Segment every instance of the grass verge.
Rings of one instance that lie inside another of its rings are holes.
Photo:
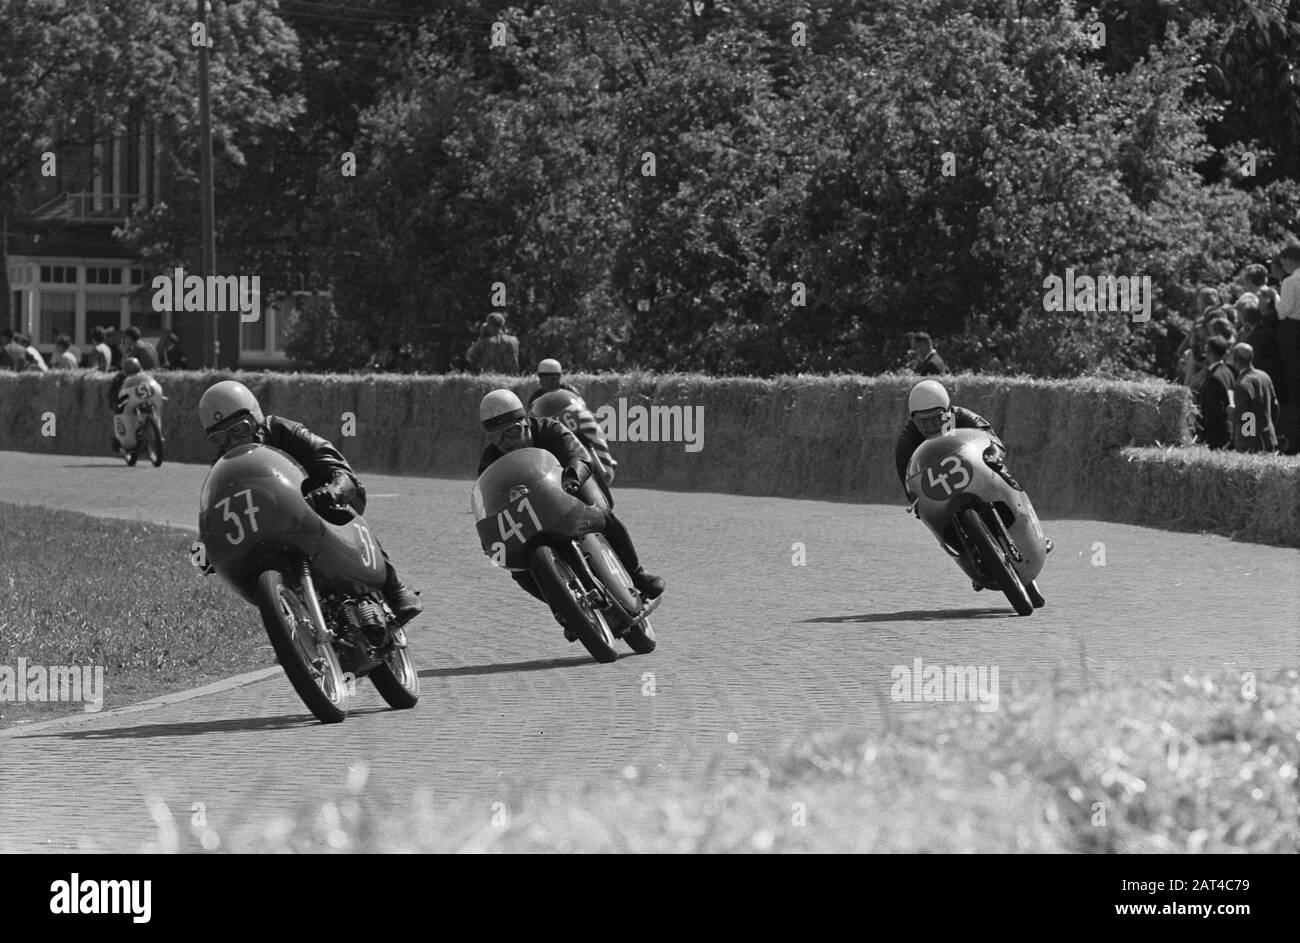
[[[363,766],[327,800],[300,804],[269,820],[236,822],[225,833],[191,828],[184,809],[176,819],[165,808],[153,810],[161,825],[151,851],[319,852],[818,852],[1294,853],[1300,850],[1300,673],[1288,671],[1248,679],[1241,674],[1139,682],[1107,682],[1079,692],[1055,684],[1003,698],[1001,711],[981,714],[971,705],[892,713],[885,736],[850,732],[806,739],[776,757],[753,757],[746,773],[702,783],[656,780],[629,768],[622,780],[575,790],[568,786],[502,803],[464,803],[436,810],[428,793],[396,795],[367,780]]]
[[[189,563],[188,548],[195,536],[176,528],[99,519],[76,513],[0,503],[0,666],[16,674],[22,658],[26,666],[102,667],[102,709],[117,707],[274,664],[273,655],[257,615],[215,578],[205,580]],[[85,690],[81,701],[19,701],[0,690],[0,727],[82,712],[88,705]]]

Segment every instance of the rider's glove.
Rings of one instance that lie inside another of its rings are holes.
[[[562,478],[561,482],[563,490],[568,494],[575,496],[580,489],[581,485],[576,478],[570,476],[567,469]]]
[[[341,503],[341,491],[332,482],[312,490],[306,497],[308,503],[319,515],[324,513]]]

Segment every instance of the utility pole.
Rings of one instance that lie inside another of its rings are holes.
[[[209,49],[212,43],[206,21],[206,0],[196,0],[196,20],[203,25],[203,43],[199,46],[198,76],[200,123],[200,158],[202,247],[201,274],[205,280],[216,273],[214,219],[215,215],[213,183],[209,72]],[[208,312],[210,318],[211,344],[210,354],[204,350],[204,365],[215,369],[219,364],[220,347],[218,311]]]

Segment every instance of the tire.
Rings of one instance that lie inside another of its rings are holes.
[[[383,663],[371,670],[369,676],[381,696],[388,705],[395,709],[408,709],[414,707],[419,700],[420,688],[419,676],[409,655],[409,650],[404,647],[395,647]],[[404,631],[398,627],[393,633],[396,640],[405,643],[406,639]]]
[[[1037,586],[1036,582],[1031,580],[1025,587],[1028,596],[1034,608],[1042,608],[1045,604],[1045,600]]]
[[[573,593],[572,587],[580,584],[570,565],[550,546],[541,546],[534,551],[530,563],[530,569],[534,579],[552,611],[563,617],[566,624],[598,662],[609,663],[617,660],[618,655],[614,647],[615,640],[606,621],[601,613],[583,607]]]
[[[331,644],[317,646],[310,627],[311,619],[301,598],[285,581],[284,575],[279,570],[266,570],[257,578],[256,595],[263,622],[279,662],[302,701],[322,723],[339,723],[347,717],[349,695],[337,656]]]
[[[657,642],[653,628],[648,619],[643,621],[644,628],[631,627],[624,635],[623,639],[636,654],[650,654],[657,648]]]
[[[134,449],[130,450],[123,449],[122,453],[127,466],[132,467],[136,465],[138,458],[138,451]]]
[[[155,417],[150,414],[143,431],[145,451],[154,467],[160,467],[164,459],[162,435]]]
[[[1032,614],[1034,606],[1019,575],[1003,550],[990,533],[979,513],[971,507],[960,513],[962,524],[988,574],[995,577],[999,586],[1019,616],[1026,616]]]

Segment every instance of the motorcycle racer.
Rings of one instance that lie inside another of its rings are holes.
[[[130,390],[140,383],[152,380],[152,375],[143,370],[140,361],[134,357],[127,357],[122,362],[121,369],[113,378],[110,384],[107,399],[115,417],[122,414],[130,403]],[[115,433],[112,437],[111,450],[116,454],[122,447]]]
[[[268,445],[287,453],[305,469],[310,490],[305,496],[308,504],[320,515],[335,505],[349,505],[359,514],[364,513],[366,502],[365,490],[342,454],[327,440],[314,434],[302,424],[276,416],[264,415],[256,398],[243,383],[228,380],[219,382],[204,392],[199,403],[200,418],[207,438],[218,450],[218,458],[234,447],[255,442]],[[388,571],[383,594],[399,625],[407,623],[423,610],[419,596],[401,582],[384,548],[379,545]],[[211,572],[211,566],[203,567],[205,573]]]
[[[915,385],[910,392],[908,401],[909,419],[901,431],[896,442],[895,455],[896,470],[910,503],[917,497],[906,488],[906,470],[912,454],[923,441],[955,428],[975,428],[986,432],[997,446],[999,451],[995,457],[995,463],[1000,465],[1006,454],[1006,449],[988,421],[972,411],[959,406],[952,406],[948,392],[940,382],[933,380],[923,380]]]
[[[564,489],[574,495],[594,473],[586,451],[579,439],[562,423],[554,419],[530,417],[519,398],[510,390],[498,389],[487,394],[480,403],[480,422],[490,442],[483,451],[477,474],[481,475],[495,461],[507,453],[520,448],[533,447],[549,451],[563,467],[562,482]],[[643,570],[627,529],[611,510],[606,510],[605,536],[631,576],[635,587],[649,600],[661,595],[665,587],[664,580]],[[512,572],[512,576],[519,585],[539,600],[545,600],[531,575],[525,572]],[[598,475],[594,477],[608,503],[610,499],[608,488]]]
[[[562,382],[562,367],[558,360],[548,358],[541,361],[536,370],[539,386],[530,394],[527,405],[531,407],[532,403],[539,397],[546,393],[561,389],[577,394],[577,390],[569,384]]]

